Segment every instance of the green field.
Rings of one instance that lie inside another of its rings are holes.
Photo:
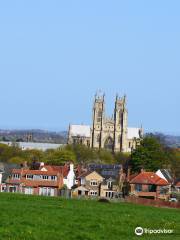
[[[82,240],[93,240],[100,239],[104,240],[129,239],[180,239],[180,210],[174,209],[156,208],[124,203],[101,203],[94,200],[67,200],[59,198],[43,197],[29,196],[14,194],[0,193],[0,239],[11,239],[19,240],[23,239],[52,240],[69,240],[73,239]],[[139,237],[134,235],[134,229],[138,226],[155,229],[161,228],[172,229],[174,230],[174,234],[170,235],[166,234],[156,235],[146,235]]]

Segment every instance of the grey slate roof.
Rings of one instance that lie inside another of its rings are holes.
[[[91,171],[95,171],[99,173],[100,175],[106,179],[109,179],[110,177],[115,180],[119,177],[119,173],[122,168],[122,165],[114,164],[89,164],[88,166],[88,170]]]

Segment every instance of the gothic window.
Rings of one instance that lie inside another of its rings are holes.
[[[99,144],[100,140],[100,134],[98,134],[97,137],[97,141]]]
[[[122,119],[123,115],[121,111],[119,111],[118,123],[121,124],[122,123]]]
[[[101,122],[102,115],[102,111],[100,110],[99,109],[97,116],[97,122]]]
[[[104,147],[106,149],[112,151],[113,149],[113,139],[110,137],[108,137],[105,142]]]

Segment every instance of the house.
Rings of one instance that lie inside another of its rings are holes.
[[[80,185],[84,187],[85,188],[84,191],[86,191],[86,196],[88,190],[88,196],[96,197],[100,196],[100,189],[101,183],[102,183],[104,179],[100,174],[95,171],[89,172],[89,171],[84,173],[78,177]],[[73,190],[73,197],[75,192],[75,196],[78,191],[78,196],[82,195],[82,192],[79,191],[78,187]]]
[[[170,184],[164,179],[158,176],[156,173],[152,172],[148,172],[142,171],[142,172],[130,180],[131,191],[131,195],[134,195],[138,197],[148,198],[155,199],[159,198],[160,199],[167,199],[169,198],[170,188]]]
[[[6,186],[5,182],[7,178],[10,174],[12,170],[12,169],[17,168],[15,169],[19,169],[22,167],[18,164],[10,163],[3,162],[0,162],[0,192],[4,192],[6,188]]]
[[[85,197],[89,195],[89,190],[83,186],[80,186],[76,188],[73,190],[72,196],[75,197],[81,196],[82,198],[82,196]]]
[[[100,192],[100,196],[103,198],[118,198],[122,196],[122,192],[121,190],[123,189],[120,189],[119,181],[118,177],[117,179],[110,177],[106,179],[103,179],[105,180],[101,183]]]
[[[122,165],[114,164],[89,164],[88,167],[89,170],[94,170],[100,174],[104,179],[100,187],[100,197],[109,198],[118,198],[122,196],[122,190],[124,182],[126,178],[126,176],[124,172],[123,171]]]
[[[41,163],[40,170],[45,171],[59,171],[63,176],[63,184],[68,188],[66,189],[71,189],[72,187],[72,185],[73,187],[75,183],[75,179],[74,164],[73,163],[67,164],[66,164],[63,166],[43,165],[45,164]]]
[[[42,170],[41,170],[19,169],[13,169],[10,175],[7,179],[5,183],[6,185],[6,191],[9,192],[17,192],[27,194],[41,195],[50,196],[55,196],[59,195],[59,190],[62,188],[63,184],[63,175],[59,171],[53,170],[46,170],[48,171]]]

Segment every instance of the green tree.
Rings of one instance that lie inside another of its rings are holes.
[[[35,162],[39,162],[44,161],[44,152],[40,150],[34,149],[30,149],[32,150],[26,150],[22,151],[21,156],[29,163]]]
[[[170,169],[174,178],[180,178],[180,151],[179,149],[171,148],[167,148],[166,151],[166,153],[168,157],[169,161],[169,165],[168,169]]]
[[[84,163],[82,164],[87,163],[97,161],[98,157],[98,155],[97,151],[91,148],[89,148],[83,145],[78,144],[76,145],[68,145],[67,144],[66,149],[69,150],[73,151],[76,157],[78,163]]]
[[[99,157],[102,163],[111,164],[115,163],[115,159],[113,155],[110,151],[103,149],[102,148],[99,152]]]
[[[158,170],[160,168],[165,168],[168,166],[169,162],[168,158],[165,151],[164,145],[161,144],[155,137],[151,136],[146,136],[141,142],[140,146],[139,146],[132,152],[131,157],[131,163],[132,171],[137,172],[135,171],[140,171],[141,168],[146,169],[144,170],[154,171]]]
[[[130,153],[126,153],[118,152],[116,154],[115,152],[114,159],[115,157],[115,162],[119,164],[121,164],[125,166],[129,161],[131,156],[130,157]]]
[[[13,157],[8,160],[8,163],[10,163],[23,164],[25,161],[25,159],[21,157],[17,156],[15,157]]]
[[[67,162],[71,161],[76,162],[76,156],[73,151],[64,149],[60,149],[56,150],[49,152],[47,156],[46,157],[45,162],[49,163],[47,164],[60,165],[65,164]]]

